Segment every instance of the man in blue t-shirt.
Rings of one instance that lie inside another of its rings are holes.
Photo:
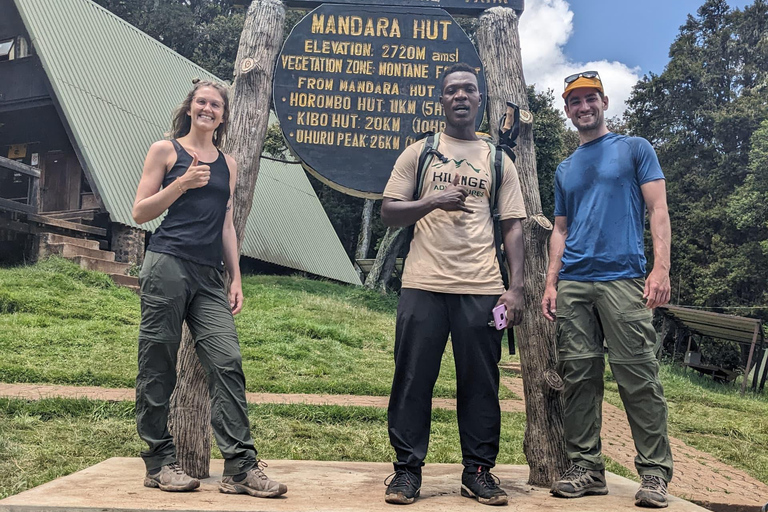
[[[579,132],[580,147],[557,168],[555,179],[555,225],[550,241],[550,260],[542,303],[543,316],[557,324],[558,370],[564,381],[564,424],[566,447],[571,466],[551,488],[554,495],[571,498],[607,494],[600,437],[605,343],[611,366],[628,417],[637,451],[635,465],[643,481],[635,497],[636,506],[667,507],[667,484],[672,476],[672,459],[667,431],[667,408],[658,374],[656,334],[652,325],[652,308],[666,304],[670,297],[670,224],[666,201],[665,180],[655,152],[647,140],[608,132],[604,117],[609,101],[597,72],[588,71],[565,78],[565,112]],[[654,266],[647,278],[643,238],[646,208],[649,215],[654,254]]]

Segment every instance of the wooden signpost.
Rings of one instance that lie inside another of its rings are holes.
[[[334,5],[315,0],[284,0],[289,7],[317,7],[297,25],[278,57],[276,45],[282,38],[284,7],[280,0],[253,0],[247,13],[236,65],[236,77],[232,93],[233,120],[226,149],[241,163],[235,199],[235,223],[239,239],[251,205],[267,123],[272,68],[274,73],[274,104],[288,143],[308,169],[330,185],[347,193],[368,198],[380,197],[396,157],[421,131],[442,129],[443,116],[437,98],[440,73],[454,62],[465,62],[479,69],[481,87],[484,92],[486,68],[490,92],[490,117],[492,122],[501,115],[506,99],[528,109],[520,55],[518,17],[523,9],[523,0],[387,0],[388,7],[371,0],[334,0]],[[567,464],[562,437],[562,398],[558,391],[545,382],[544,376],[555,364],[554,327],[537,312],[547,263],[547,238],[551,225],[541,213],[533,141],[532,116],[523,117],[517,149],[517,165],[529,218],[525,222],[526,266],[525,294],[527,310],[519,332],[527,418],[524,451],[530,467],[529,484],[548,486]],[[209,429],[204,428],[211,416],[206,406],[205,377],[195,359],[192,338],[186,335],[182,346],[173,422],[181,464],[194,477],[208,474]],[[487,10],[480,19],[478,42],[482,63],[471,42],[449,14],[476,15]],[[384,259],[381,254],[397,235],[388,231],[376,262]],[[182,415],[188,408],[200,412],[196,417]],[[392,268],[386,267],[382,275],[388,276]]]
[[[347,194],[368,198],[380,198],[397,157],[424,132],[444,129],[444,114],[439,100],[439,79],[444,69],[457,62],[464,62],[478,69],[480,90],[485,94],[485,83],[480,58],[471,41],[452,17],[442,9],[413,7],[403,8],[361,5],[324,4],[310,13],[295,26],[278,57],[274,83],[274,104],[285,138],[293,151],[311,173],[328,185]],[[479,128],[485,107],[483,102],[477,122]]]
[[[471,16],[475,16],[492,7],[506,7],[514,10],[518,16],[524,11],[524,0],[386,0],[386,6],[427,7],[440,8],[451,14]],[[321,0],[288,0],[284,2],[288,7],[305,8],[313,8],[326,3]],[[374,0],[332,0],[334,4],[355,5],[381,5]]]

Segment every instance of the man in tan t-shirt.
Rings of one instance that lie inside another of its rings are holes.
[[[390,441],[398,456],[384,499],[389,503],[411,504],[420,494],[421,472],[429,440],[432,394],[447,339],[451,335],[457,374],[457,411],[463,459],[462,495],[477,498],[482,504],[505,505],[508,497],[490,472],[499,450],[500,414],[498,395],[502,332],[491,325],[493,307],[504,303],[511,326],[521,322],[523,307],[523,238],[521,221],[526,215],[515,164],[505,156],[504,169],[498,200],[502,232],[510,274],[510,289],[505,291],[497,259],[489,198],[494,186],[491,149],[475,135],[475,124],[481,100],[475,69],[463,63],[449,67],[442,76],[440,101],[446,114],[446,130],[438,135],[438,150],[446,159],[432,158],[418,200],[414,200],[419,156],[426,142],[418,142],[406,148],[397,161],[383,195],[382,220],[387,226],[416,226],[405,266],[397,316],[394,376],[388,411]]]

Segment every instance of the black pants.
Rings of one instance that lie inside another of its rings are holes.
[[[500,422],[500,409],[498,397],[499,377],[498,363],[501,356],[501,332],[488,325],[499,296],[445,294],[413,289],[402,289],[398,307],[395,346],[395,370],[388,411],[388,421],[390,441],[397,454],[395,469],[407,468],[419,474],[428,448],[431,420],[431,399],[449,332],[451,336],[457,376],[457,414],[464,467],[469,468],[480,466],[493,467],[499,450]]]

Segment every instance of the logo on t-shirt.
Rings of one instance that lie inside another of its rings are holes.
[[[462,168],[473,171],[476,174],[480,174],[483,170],[473,165],[465,159],[459,160],[449,159],[447,163],[438,161],[431,166],[432,178],[432,190],[444,190],[448,184],[452,182],[454,178],[454,173],[460,173]],[[483,173],[487,175],[483,178],[474,176],[460,175],[459,185],[469,188],[469,194],[476,197],[485,197],[485,193],[488,185],[488,178],[487,173]],[[449,166],[452,162],[453,167]]]

